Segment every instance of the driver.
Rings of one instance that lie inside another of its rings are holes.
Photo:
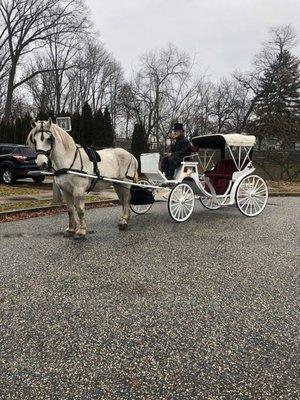
[[[183,124],[179,123],[175,123],[173,129],[172,128],[173,133],[170,137],[176,141],[171,145],[170,153],[166,153],[162,160],[161,165],[162,170],[165,174],[165,175],[168,180],[173,180],[174,176],[175,169],[179,167],[184,157],[191,155],[191,145],[189,141],[185,138]]]

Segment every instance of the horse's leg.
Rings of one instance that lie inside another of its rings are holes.
[[[85,212],[85,208],[84,195],[82,196],[75,196],[75,205],[77,213],[79,218],[79,222],[80,226],[79,227],[76,231],[75,233],[75,237],[79,238],[80,237],[85,237],[86,235],[86,227]]]
[[[74,199],[73,195],[68,193],[64,192],[64,198],[67,204],[68,213],[69,219],[69,223],[68,227],[65,231],[64,236],[67,237],[73,236],[75,234],[76,228],[75,212],[74,205]]]
[[[114,184],[114,188],[120,200],[122,207],[123,211],[123,215],[119,218],[118,223],[119,229],[122,230],[126,230],[130,216],[130,191],[128,186],[121,186],[118,184]]]

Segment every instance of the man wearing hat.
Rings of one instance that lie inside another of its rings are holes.
[[[162,160],[161,166],[162,170],[165,174],[167,179],[170,180],[174,179],[174,175],[175,169],[179,167],[184,157],[191,155],[191,145],[189,141],[184,137],[184,133],[183,124],[179,123],[175,123],[173,129],[172,128],[173,134],[171,138],[176,141],[171,146],[171,152],[165,154],[165,156]]]

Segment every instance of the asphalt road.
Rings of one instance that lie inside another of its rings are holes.
[[[198,205],[191,219],[183,224],[175,224],[168,215],[166,205],[159,202],[147,215],[132,218],[128,232],[119,232],[116,225],[120,207],[89,210],[87,216],[92,231],[85,242],[61,237],[66,223],[66,214],[0,224],[0,399],[85,399],[205,399],[299,399],[299,281],[296,255],[299,232],[299,198],[272,198],[264,213],[253,219],[245,218],[235,207],[211,212]]]

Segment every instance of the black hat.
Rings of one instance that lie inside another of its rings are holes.
[[[175,123],[173,129],[171,130],[175,131],[180,130],[184,132],[183,124],[179,123]]]

